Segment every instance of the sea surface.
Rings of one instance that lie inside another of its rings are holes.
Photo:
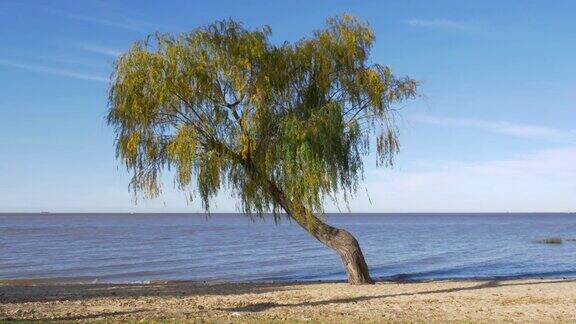
[[[201,214],[0,214],[0,279],[37,278],[73,279],[89,282],[145,282],[153,280],[244,281],[345,280],[345,273],[338,256],[311,237],[294,223],[283,221],[278,225],[270,218],[252,220],[241,214],[213,214],[208,218]],[[356,235],[362,247],[373,277],[388,280],[413,280],[508,277],[576,277],[576,241],[567,241],[558,245],[537,243],[547,237],[576,238],[576,214],[340,214],[328,216],[327,221]]]

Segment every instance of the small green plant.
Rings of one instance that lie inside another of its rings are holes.
[[[550,244],[561,244],[563,243],[563,239],[559,237],[550,237],[546,238],[542,239],[544,240],[539,241],[539,243]]]

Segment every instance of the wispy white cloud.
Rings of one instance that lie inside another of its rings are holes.
[[[418,27],[436,29],[444,29],[466,31],[476,31],[480,29],[480,25],[477,23],[469,21],[462,21],[443,19],[412,19],[404,21],[404,23],[411,26]]]
[[[107,78],[97,75],[85,73],[64,69],[52,67],[41,65],[33,64],[25,62],[20,62],[2,59],[0,59],[0,66],[22,69],[35,72],[44,73],[66,77],[90,81],[103,82],[108,82]]]
[[[122,6],[121,2],[109,1],[91,1],[87,4],[82,3],[80,11],[60,8],[54,5],[49,5],[39,1],[34,3],[35,6],[47,12],[71,19],[96,25],[140,32],[150,32],[150,29],[158,26],[155,22],[151,22],[140,19],[134,18],[135,15],[134,10],[130,10],[127,6]],[[94,12],[99,13],[106,13],[103,15],[93,16]]]
[[[102,59],[97,57],[88,57],[84,55],[80,56],[76,55],[76,56],[71,55],[68,53],[60,53],[58,54],[52,54],[44,55],[40,58],[44,61],[52,62],[58,64],[62,64],[68,66],[78,67],[78,66],[94,68],[96,67],[109,69],[110,65],[109,63]]]
[[[576,130],[566,130],[537,125],[524,124],[505,121],[493,121],[474,119],[430,116],[425,115],[417,115],[410,118],[417,122],[446,127],[451,127],[474,128],[494,133],[518,137],[556,140],[576,138]]]
[[[86,51],[90,52],[107,56],[116,58],[117,57],[121,54],[121,51],[117,49],[105,46],[103,46],[95,44],[81,44],[77,46],[79,48]]]
[[[68,13],[64,13],[65,16],[76,20],[92,23],[105,26],[118,28],[135,31],[146,31],[146,27],[150,25],[142,21],[130,18],[114,19],[103,18],[77,14]]]
[[[368,171],[366,186],[371,198],[371,204],[361,193],[352,203],[352,211],[451,212],[548,212],[557,211],[561,212],[576,211],[576,146],[538,151],[509,158],[480,162],[440,161],[424,170],[397,170],[373,169]]]

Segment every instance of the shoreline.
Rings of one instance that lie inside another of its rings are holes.
[[[32,277],[0,279],[0,286],[34,285],[55,284],[59,285],[76,284],[86,285],[95,284],[128,285],[138,285],[181,282],[191,284],[203,285],[218,284],[323,284],[347,283],[346,279],[337,279],[333,280],[327,279],[275,279],[237,280],[201,280],[179,279],[156,279],[129,281],[123,281],[107,280],[91,276],[89,277]],[[576,271],[572,272],[550,272],[550,273],[502,276],[481,277],[457,277],[435,278],[412,279],[407,275],[402,274],[386,277],[372,277],[376,283],[416,283],[439,282],[472,282],[498,280],[502,281],[535,280],[576,280]]]
[[[116,321],[195,321],[220,322],[224,321],[245,322],[342,322],[434,322],[455,321],[478,322],[494,321],[533,322],[576,322],[576,279],[479,279],[406,282],[381,281],[374,285],[354,286],[341,282],[248,282],[239,283],[175,281],[159,281],[143,284],[89,283],[59,283],[37,280],[0,280],[0,320],[36,320],[83,321],[101,320]]]

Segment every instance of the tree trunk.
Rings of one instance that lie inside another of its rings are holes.
[[[269,182],[271,192],[274,198],[278,203],[300,226],[325,245],[336,251],[340,256],[345,267],[349,283],[354,285],[369,284],[375,283],[370,276],[369,271],[362,252],[357,240],[352,234],[345,230],[333,227],[325,223],[314,215],[306,216],[304,208],[292,208],[291,204],[286,199],[282,191],[273,183]]]
[[[374,283],[369,274],[369,270],[358,242],[352,234],[345,230],[336,228],[326,224],[314,215],[308,220],[304,214],[304,217],[299,217],[292,216],[299,224],[303,228],[322,243],[336,251],[340,256],[345,267],[349,283],[354,285],[367,284],[372,284]],[[300,220],[304,218],[304,221]]]

